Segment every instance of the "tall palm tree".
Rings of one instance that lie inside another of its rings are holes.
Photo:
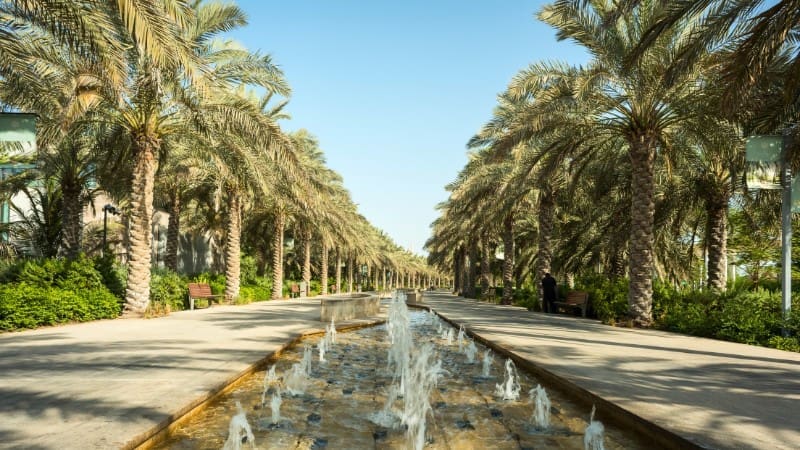
[[[631,190],[633,194],[631,206],[630,277],[629,305],[631,318],[635,324],[650,326],[652,319],[653,229],[655,207],[654,198],[656,156],[661,152],[668,150],[671,137],[683,124],[701,120],[698,114],[684,115],[690,108],[682,107],[696,101],[700,85],[695,83],[699,75],[695,70],[686,71],[666,80],[663,74],[683,36],[690,33],[662,37],[642,55],[640,62],[634,69],[624,63],[635,50],[643,34],[657,18],[658,9],[643,3],[635,18],[621,17],[612,23],[606,23],[615,13],[612,5],[565,0],[556,2],[543,8],[539,15],[540,19],[556,28],[560,39],[572,39],[588,50],[594,58],[587,67],[569,74],[577,101],[592,108],[590,126],[596,134],[611,139],[622,138],[626,141],[632,169]],[[542,76],[523,84],[535,85],[543,83]],[[691,30],[694,24],[684,23]]]

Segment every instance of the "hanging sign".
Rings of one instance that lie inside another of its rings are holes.
[[[748,189],[752,190],[759,189],[781,189],[781,171],[780,171],[783,137],[779,135],[762,135],[760,136],[752,136],[746,139],[746,156],[747,166],[746,181]]]
[[[36,115],[24,113],[0,113],[0,141],[32,142],[36,142]]]

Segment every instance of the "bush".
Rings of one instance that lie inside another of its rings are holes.
[[[628,295],[628,279],[611,279],[601,276],[585,278],[576,281],[576,290],[581,291],[586,291],[589,295],[589,300],[591,309],[598,318],[605,323],[612,324],[619,322],[623,322],[627,320],[628,308],[627,293]]]
[[[155,269],[151,272],[150,289],[151,313],[158,314],[181,310],[185,309],[185,300],[188,294],[188,282],[178,274],[167,269]]]
[[[719,328],[716,336],[722,339],[750,344],[767,345],[772,337],[780,335],[783,323],[781,308],[781,292],[772,292],[759,288],[754,291],[735,292],[730,295],[724,295],[722,299],[722,309],[719,316]]]
[[[271,287],[252,285],[245,286],[241,286],[239,296],[237,303],[243,304],[258,301],[265,301],[271,299]]]
[[[116,317],[120,314],[121,307],[116,297],[103,286],[81,290],[70,290],[49,286],[35,286],[27,283],[0,285],[0,330],[11,330],[78,321],[79,322]]]
[[[120,299],[124,299],[127,280],[127,266],[123,265],[117,263],[113,255],[107,253],[105,256],[95,258],[94,265],[101,277],[105,286],[115,295]]]

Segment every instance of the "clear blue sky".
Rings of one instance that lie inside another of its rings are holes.
[[[556,41],[554,31],[533,17],[545,2],[514,0],[414,0],[396,1],[374,0],[294,0],[289,1],[241,0],[236,1],[248,14],[251,24],[231,35],[249,48],[271,54],[284,71],[293,91],[287,110],[293,118],[281,125],[288,130],[305,128],[318,137],[329,166],[340,173],[362,215],[389,234],[398,244],[419,253],[430,234],[429,224],[438,216],[434,206],[448,197],[443,186],[453,180],[467,160],[465,144],[491,116],[497,94],[503,90],[516,72],[537,60],[558,59],[577,64],[586,62],[586,54],[574,44]]]

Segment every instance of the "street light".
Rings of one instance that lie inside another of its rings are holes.
[[[103,220],[103,236],[101,252],[101,256],[103,256],[106,248],[107,242],[107,214],[118,215],[121,213],[117,208],[110,204],[106,204],[103,208],[104,217]]]

